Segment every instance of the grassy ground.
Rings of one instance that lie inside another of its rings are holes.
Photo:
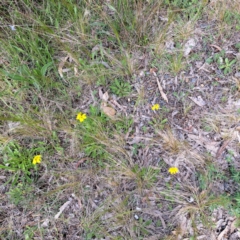
[[[169,240],[184,239],[240,239],[240,185],[240,99],[240,4],[238,0],[226,1],[186,0],[151,0],[147,1],[119,0],[98,1],[62,0],[57,1],[3,0],[0,4],[0,37],[1,41],[0,72],[0,123],[0,184],[0,239],[70,239],[104,239],[108,240],[133,239]],[[173,167],[178,171],[175,175],[168,171]]]

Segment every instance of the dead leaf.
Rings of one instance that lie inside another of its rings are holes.
[[[66,56],[68,57],[62,58],[62,60],[59,64],[58,68],[58,72],[61,78],[63,78],[63,68],[65,64],[69,57],[70,56]]]
[[[189,54],[196,45],[197,43],[195,39],[192,38],[190,39],[185,43],[184,48],[184,55],[186,58],[187,54],[188,56]]]
[[[198,71],[203,70],[206,72],[210,73],[212,71],[208,70],[210,69],[210,65],[208,63],[204,63],[201,67],[198,68]]]
[[[73,197],[76,201],[77,199],[78,205],[78,206],[81,210],[83,206],[80,198],[78,197],[77,197],[74,193],[70,195]]]
[[[222,51],[222,50],[219,46],[212,44],[209,45],[215,48],[220,51]]]
[[[193,134],[188,134],[188,138],[192,139],[193,140],[199,145],[204,147],[210,152],[215,155],[217,153],[219,146],[220,143],[216,141],[212,141],[209,139],[205,137],[201,136],[197,136]]]
[[[74,66],[74,75],[77,76],[78,76],[78,70],[76,66]]]
[[[104,101],[105,102],[107,102],[109,98],[108,92],[103,93],[101,88],[99,88],[99,95],[100,99]]]
[[[106,102],[108,101],[109,97],[108,92],[105,92],[102,96],[102,100]]]
[[[235,231],[236,227],[237,220],[235,218],[234,220],[231,224],[230,229],[230,233],[233,233]]]
[[[45,220],[41,225],[41,227],[46,228],[49,226],[50,220],[48,218],[46,219]]]
[[[134,136],[132,140],[127,142],[129,145],[132,145],[140,142],[143,138],[144,137],[137,136],[135,138]]]
[[[199,96],[197,97],[189,97],[194,103],[201,107],[205,106],[206,104],[206,102],[201,98],[203,97]]]
[[[9,130],[8,131],[10,132],[15,130],[20,127],[21,123],[19,122],[15,122],[9,121],[7,122]]]
[[[109,101],[110,105],[114,106],[112,107],[117,107],[126,114],[128,114],[126,112],[126,108],[128,107],[120,105],[116,100],[113,99]]]
[[[150,68],[150,73],[157,72],[159,70],[156,68]]]
[[[101,108],[102,110],[108,117],[113,118],[114,117],[116,113],[115,109],[112,108],[107,106],[102,106]]]
[[[91,158],[87,157],[81,159],[75,164],[75,168],[78,168],[80,164],[81,164],[87,160],[91,160]]]
[[[102,99],[103,93],[102,89],[100,87],[99,89],[98,92],[99,90],[99,95],[100,99]]]
[[[175,233],[176,236],[177,234],[177,239],[182,239],[182,238],[185,234],[189,232],[188,225],[189,225],[188,222],[189,221],[186,216],[182,215],[180,215],[179,218],[179,227],[180,231]]]
[[[221,147],[220,146],[216,154],[216,158],[219,159],[217,158],[221,157],[222,153],[223,153],[227,146],[230,142],[230,139],[225,141],[224,142]]]

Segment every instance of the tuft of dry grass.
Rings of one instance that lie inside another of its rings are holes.
[[[161,137],[160,142],[162,142],[162,145],[165,150],[166,151],[170,154],[176,155],[180,153],[187,148],[187,142],[186,142],[183,140],[179,140],[169,128],[167,131],[158,131],[159,136]]]

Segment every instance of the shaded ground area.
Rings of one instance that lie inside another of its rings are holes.
[[[134,239],[174,239],[202,239],[231,240],[240,239],[239,225],[240,205],[239,185],[240,135],[240,33],[240,3],[236,1],[170,1],[91,1],[26,2],[5,1],[1,4],[2,22],[0,36],[2,41],[0,62],[1,90],[1,110],[0,211],[0,235],[2,239]],[[35,155],[41,155],[41,163],[35,165],[32,161]],[[179,173],[169,174],[169,167],[178,167]],[[79,113],[86,114],[86,119],[79,121],[75,118]],[[151,110],[155,104],[159,104],[159,109]]]

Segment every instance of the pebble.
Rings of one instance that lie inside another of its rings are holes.
[[[137,221],[139,219],[138,215],[135,214],[134,217]]]

